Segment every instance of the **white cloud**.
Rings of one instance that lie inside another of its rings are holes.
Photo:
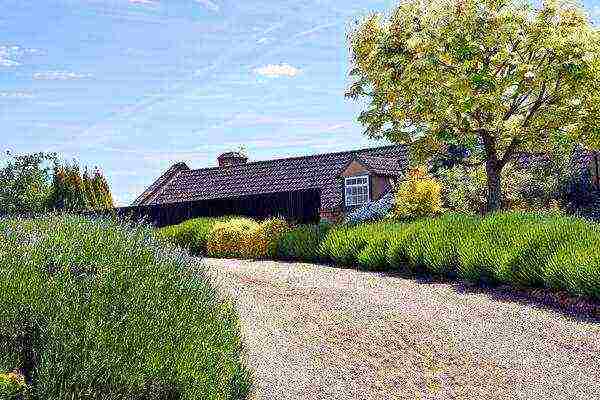
[[[158,5],[158,1],[150,0],[129,0],[129,3],[147,5]]]
[[[283,63],[278,65],[270,64],[253,70],[257,74],[269,77],[277,77],[284,76],[293,77],[299,74],[301,71],[297,68],[285,63]]]
[[[39,72],[34,74],[33,78],[37,80],[73,80],[90,78],[93,76],[90,74],[82,74],[73,72],[63,71],[48,71],[44,72]]]
[[[0,92],[0,98],[17,99],[27,99],[36,97],[32,94],[34,93],[24,92]]]
[[[2,45],[0,48],[0,66],[7,67],[16,67],[22,64],[18,61],[22,57],[28,54],[32,54],[39,53],[39,50],[30,48],[26,48],[19,46],[10,46]]]
[[[325,24],[317,26],[316,26],[308,30],[303,31],[294,35],[293,37],[295,38],[299,37],[306,36],[319,31],[325,29],[332,27],[336,25],[335,23],[327,23],[329,24]]]
[[[220,8],[216,3],[210,0],[194,0],[198,3],[202,5],[209,10],[215,12],[219,12]]]
[[[13,67],[21,65],[21,64],[15,61],[5,58],[0,58],[0,66],[9,67]]]

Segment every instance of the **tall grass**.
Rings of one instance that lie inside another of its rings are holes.
[[[237,316],[232,304],[219,298],[214,288],[184,253],[156,244],[149,229],[142,227],[124,227],[108,220],[92,222],[78,217],[46,217],[38,220],[0,220],[0,372],[23,369],[31,387],[32,398],[36,400],[65,399],[241,399],[247,397],[251,384],[250,373],[243,364]]]

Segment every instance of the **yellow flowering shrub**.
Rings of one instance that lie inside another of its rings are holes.
[[[209,236],[207,243],[207,253],[209,257],[222,258],[251,258],[252,252],[249,245],[255,232],[259,227],[259,223],[247,218],[234,218],[226,222],[220,222],[214,225]]]
[[[395,216],[402,219],[424,217],[435,215],[442,211],[442,203],[441,186],[438,181],[428,175],[424,167],[417,167],[409,172],[407,179],[401,184],[396,194],[394,212]]]
[[[276,255],[278,239],[290,228],[284,219],[276,218],[267,219],[260,224],[248,218],[235,218],[226,222],[222,222],[215,224],[209,236],[207,244],[207,252],[208,256],[218,258],[244,258],[251,259],[274,258]]]
[[[251,241],[250,248],[252,252],[251,258],[259,259],[266,258],[275,258],[277,254],[277,250],[278,242],[282,235],[286,233],[290,229],[289,226],[285,220],[280,218],[270,218],[261,223],[257,230],[255,230],[251,236]]]
[[[10,372],[8,373],[0,373],[0,399],[5,400],[15,400],[18,398],[22,398],[26,391],[27,387],[24,376],[17,372]]]

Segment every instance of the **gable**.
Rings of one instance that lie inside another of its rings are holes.
[[[348,177],[360,175],[367,175],[369,174],[369,170],[363,165],[356,160],[352,160],[352,161],[344,170],[341,174],[342,177]]]

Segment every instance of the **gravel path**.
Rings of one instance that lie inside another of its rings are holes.
[[[250,363],[256,374],[256,399],[469,399],[600,399],[600,323],[581,322],[559,313],[516,302],[501,302],[481,293],[459,293],[449,284],[424,284],[411,280],[371,273],[306,264],[204,259],[209,274],[227,295],[235,299],[242,319],[242,328]]]

